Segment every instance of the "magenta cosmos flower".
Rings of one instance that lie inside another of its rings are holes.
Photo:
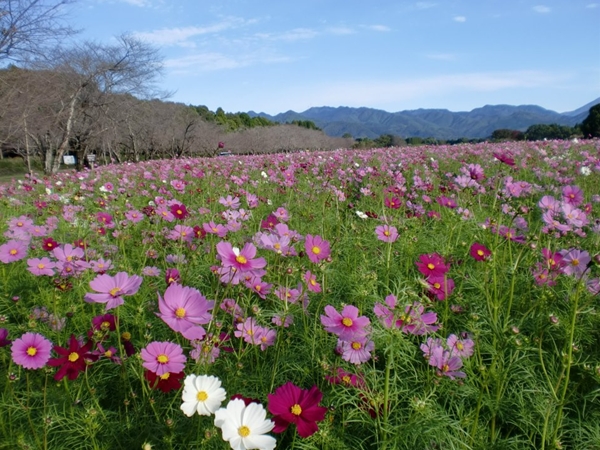
[[[318,388],[314,386],[309,390],[302,389],[290,382],[288,382],[276,389],[274,394],[268,394],[268,410],[273,416],[273,420],[275,424],[273,431],[276,433],[280,433],[286,430],[289,424],[296,424],[298,433],[302,438],[306,438],[318,431],[317,422],[322,421],[328,409],[318,405],[322,398],[322,394]]]
[[[185,366],[186,358],[181,347],[179,345],[169,342],[160,342],[154,341],[141,350],[141,356],[144,362],[143,367],[155,373],[156,375],[161,376],[168,372],[175,373],[182,372]]]
[[[418,269],[423,275],[427,277],[436,276],[442,276],[449,271],[449,266],[445,264],[444,260],[437,252],[432,254],[425,254],[420,256],[418,262],[416,262]]]
[[[160,313],[156,313],[169,327],[175,331],[180,333],[189,340],[198,339],[202,339],[206,333],[204,329],[201,325],[209,323],[212,317],[211,311],[214,306],[214,301],[209,301],[196,289],[173,283],[166,290],[163,297],[158,294]]]
[[[39,369],[44,367],[49,360],[52,347],[52,345],[50,341],[40,334],[28,332],[12,343],[11,352],[12,350],[12,358],[15,363],[27,369]]]
[[[103,274],[96,277],[89,283],[91,288],[98,293],[89,293],[85,294],[84,298],[86,302],[102,303],[106,303],[106,311],[114,308],[124,303],[123,295],[134,295],[138,291],[143,279],[136,275],[130,276],[125,272],[119,272],[114,277],[107,274]]]
[[[311,262],[316,263],[329,257],[331,253],[330,246],[329,242],[323,239],[319,236],[306,235],[305,242],[305,250],[308,257]]]
[[[470,255],[477,261],[486,261],[491,256],[491,251],[486,247],[482,244],[476,242],[471,245],[470,250]]]
[[[370,325],[370,321],[368,317],[364,316],[357,317],[359,312],[358,308],[352,305],[346,305],[340,314],[333,306],[329,305],[325,307],[325,315],[321,315],[321,322],[326,331],[335,334],[342,340],[348,340],[357,335],[365,335],[367,332],[366,328]]]
[[[217,252],[221,258],[221,262],[224,268],[232,267],[241,273],[264,268],[267,264],[264,258],[255,258],[257,250],[255,246],[251,243],[246,243],[241,251],[228,242],[222,241],[216,245]]]

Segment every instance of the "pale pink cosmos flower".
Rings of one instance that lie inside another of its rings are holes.
[[[123,295],[134,295],[138,291],[143,279],[136,275],[130,276],[125,272],[119,272],[114,277],[107,274],[103,274],[96,277],[89,283],[91,288],[97,292],[85,294],[84,298],[85,302],[102,303],[106,304],[107,311],[124,303]]]
[[[0,246],[0,261],[6,264],[24,259],[27,255],[28,250],[28,246],[26,242],[21,241],[17,240],[11,240]]]
[[[55,263],[46,257],[41,258],[32,258],[27,260],[28,266],[27,270],[33,274],[37,276],[54,276],[54,271]]]
[[[357,365],[369,361],[371,357],[371,353],[374,349],[374,342],[367,336],[356,336],[349,340],[345,340],[339,339],[336,349],[341,355],[344,360]]]
[[[396,241],[398,237],[398,232],[396,227],[385,224],[379,226],[375,228],[375,233],[378,239],[384,242],[388,243],[392,243]]]
[[[319,284],[315,275],[310,272],[312,271],[307,271],[304,275],[304,279],[306,283],[307,287],[308,290],[312,292],[318,293],[322,291],[321,285]]]
[[[221,263],[224,268],[232,267],[241,272],[245,272],[264,268],[267,263],[263,257],[255,258],[257,250],[255,246],[250,243],[246,243],[242,249],[232,246],[230,242],[221,241],[216,245],[217,252],[221,259]]]
[[[168,372],[171,373],[178,373],[183,371],[185,366],[186,358],[181,347],[177,344],[170,342],[160,342],[154,341],[141,350],[141,356],[143,360],[143,367],[159,376],[161,376]]]
[[[199,291],[194,288],[183,286],[173,282],[166,290],[163,297],[158,294],[160,313],[156,313],[171,329],[182,334],[188,340],[201,339],[205,336],[205,330],[201,325],[209,323],[212,318],[211,312],[214,307],[214,301],[207,300]]]

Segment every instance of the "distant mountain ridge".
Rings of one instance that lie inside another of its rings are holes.
[[[571,112],[560,113],[546,109],[536,105],[488,105],[465,112],[452,112],[446,109],[426,109],[408,110],[392,113],[382,110],[364,107],[314,107],[302,112],[289,111],[272,116],[264,113],[247,112],[251,116],[261,116],[275,122],[285,123],[297,120],[311,120],[328,135],[338,137],[347,133],[356,138],[375,138],[385,133],[405,137],[433,137],[438,139],[487,138],[497,129],[510,129],[524,131],[531,125],[555,123],[561,125],[573,126],[581,122],[586,118],[591,107],[600,103],[599,98]]]

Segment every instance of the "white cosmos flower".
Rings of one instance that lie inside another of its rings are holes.
[[[363,219],[367,219],[368,217],[364,212],[357,210],[356,209],[356,214],[359,218]]]
[[[193,374],[189,374],[184,381],[184,387],[182,395],[183,402],[180,408],[186,416],[190,417],[196,414],[209,416],[214,414],[221,405],[226,396],[226,392],[221,386],[221,382],[217,377],[204,375],[197,376]]]
[[[214,425],[222,429],[222,436],[225,441],[228,441],[232,449],[237,450],[255,449],[262,450],[273,450],[276,445],[276,438],[266,434],[274,428],[274,422],[266,419],[266,412],[263,406],[260,404],[252,402],[246,406],[243,400],[236,399],[229,402],[226,408],[221,408],[215,412],[215,416]]]
[[[591,174],[591,170],[590,168],[586,166],[582,166],[580,169],[580,173],[585,176],[589,176]]]

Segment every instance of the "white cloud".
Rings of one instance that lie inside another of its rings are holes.
[[[366,25],[362,27],[364,28],[375,31],[382,32],[387,32],[391,31],[391,28],[387,26],[383,25]]]
[[[267,40],[276,41],[291,41],[306,40],[311,39],[319,35],[319,32],[311,29],[305,28],[297,28],[292,30],[280,33],[258,33],[254,34],[254,37]]]
[[[352,28],[346,27],[330,27],[325,30],[329,33],[337,35],[345,35],[354,34],[355,32]]]
[[[584,7],[592,9],[597,7],[600,5],[596,3],[591,3],[589,4],[588,4]]]
[[[140,39],[144,40],[156,45],[163,46],[170,46],[174,45],[187,46],[191,46],[189,40],[197,36],[208,34],[217,33],[226,30],[239,27],[247,23],[243,19],[232,17],[211,25],[202,27],[194,26],[175,28],[165,28],[148,32],[137,32],[133,34]]]
[[[546,14],[551,12],[551,9],[548,7],[544,5],[537,5],[532,8],[535,12],[543,14]]]
[[[466,17],[464,16],[455,16],[453,19],[454,21],[459,22],[461,23],[466,22]]]
[[[414,6],[418,9],[428,9],[433,7],[437,5],[437,3],[429,2],[417,2]]]
[[[176,75],[223,70],[228,70],[251,66],[251,65],[280,63],[292,61],[292,58],[275,55],[253,54],[244,54],[238,57],[215,52],[208,52],[206,53],[200,53],[179,58],[175,58],[167,59],[164,63],[164,67],[171,73]]]
[[[357,106],[400,103],[432,96],[440,97],[455,94],[459,92],[465,95],[487,92],[493,92],[511,89],[529,89],[543,87],[550,87],[562,84],[566,77],[562,75],[537,71],[510,71],[508,72],[478,72],[410,79],[392,80],[377,80],[361,82],[337,82],[333,84],[323,85],[319,88],[311,87],[308,94],[303,92],[303,99],[293,99],[309,107],[317,105],[336,105]],[[293,100],[286,97],[288,101],[288,109]],[[294,97],[294,93],[290,93],[290,97]]]

